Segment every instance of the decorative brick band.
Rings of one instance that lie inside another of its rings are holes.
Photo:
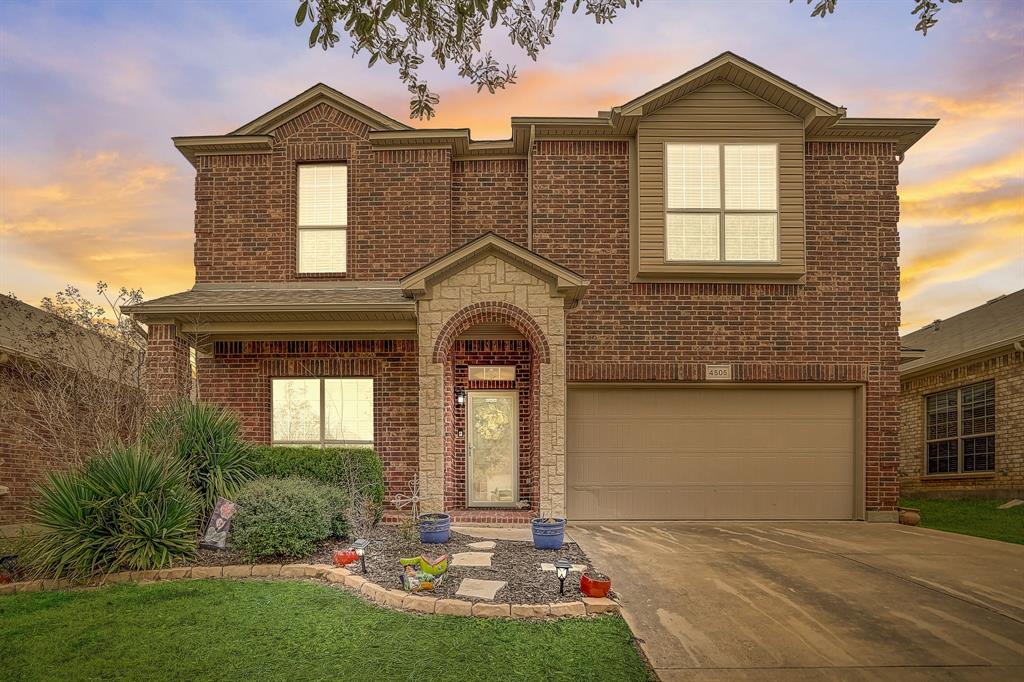
[[[392,608],[421,613],[482,617],[542,618],[581,616],[619,612],[619,604],[611,599],[584,597],[582,601],[535,604],[519,604],[472,602],[408,593],[401,590],[384,588],[346,569],[324,564],[300,564],[268,564],[188,567],[117,573],[108,574],[92,581],[80,584],[67,580],[38,580],[0,585],[0,595],[8,594],[95,587],[128,582],[142,583],[166,580],[263,577],[274,578],[317,579],[329,583],[344,586],[368,601]]]
[[[457,337],[472,326],[478,324],[496,323],[507,324],[521,333],[529,340],[541,363],[548,364],[550,360],[550,349],[545,335],[535,320],[524,310],[512,304],[494,301],[487,301],[465,306],[446,321],[437,335],[433,352],[433,363],[443,363]]]
[[[733,382],[811,382],[834,383],[862,383],[868,381],[870,366],[861,364],[780,363],[750,364],[746,363],[733,363]],[[657,381],[705,382],[705,363],[568,363],[567,381],[573,382],[624,381]]]

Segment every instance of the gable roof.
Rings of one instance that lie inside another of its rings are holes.
[[[320,104],[328,104],[365,123],[372,130],[411,130],[410,126],[406,125],[351,98],[341,92],[322,83],[318,83],[305,91],[260,116],[230,133],[230,135],[255,135],[268,134],[285,122]]]
[[[939,320],[901,338],[901,346],[919,352],[919,357],[901,365],[899,370],[903,375],[920,373],[928,369],[965,360],[980,354],[997,351],[1024,340],[1024,289],[1002,296],[945,320]]]
[[[373,109],[320,82],[227,135],[174,137],[174,144],[194,166],[198,156],[230,154],[263,154],[272,152],[273,132],[286,122],[323,103],[336,108],[368,126],[370,143],[379,148],[431,147],[451,148],[454,158],[527,158],[532,140],[544,138],[561,139],[621,138],[635,135],[639,120],[674,101],[717,81],[728,82],[801,119],[806,131],[806,139],[861,139],[894,142],[900,155],[937,124],[936,119],[846,118],[846,110],[729,51],[621,105],[592,117],[511,117],[512,137],[505,140],[473,140],[468,128],[437,129],[414,128]]]
[[[463,269],[488,255],[495,255],[549,282],[553,291],[565,297],[567,307],[572,307],[582,298],[588,283],[582,276],[540,255],[491,232],[490,231],[403,277],[399,283],[405,292],[417,297],[428,296],[433,284],[449,274]]]
[[[729,81],[774,105],[806,120],[817,116],[828,117],[839,117],[845,114],[845,109],[835,105],[817,96],[763,68],[731,52],[726,51],[701,65],[622,105],[611,110],[610,116],[613,121],[618,117],[648,115],[675,100],[699,89],[716,80]]]

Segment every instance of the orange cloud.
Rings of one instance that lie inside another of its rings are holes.
[[[430,121],[413,123],[418,127],[443,127],[470,128],[474,139],[503,139],[511,136],[510,118],[514,116],[595,116],[597,112],[623,103],[642,93],[645,89],[636,85],[635,78],[637,73],[651,70],[652,56],[641,52],[559,66],[549,61],[544,66],[528,65],[519,74],[516,84],[492,95],[485,90],[478,93],[463,81],[454,88],[440,92],[441,100],[436,117]]]
[[[5,241],[5,256],[18,266],[44,272],[61,281],[93,281],[101,279],[128,286],[155,285],[160,294],[188,287],[192,281],[191,248],[192,244],[191,177],[185,178],[175,167],[104,151],[90,156],[73,156],[40,183],[31,178],[6,176],[0,179],[0,229]],[[27,161],[9,166],[32,168]]]

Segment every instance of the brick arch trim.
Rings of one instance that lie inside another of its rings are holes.
[[[442,364],[458,336],[475,324],[486,323],[498,323],[507,324],[523,334],[530,343],[537,355],[540,363],[550,363],[550,349],[545,335],[535,320],[525,310],[508,303],[489,301],[470,305],[456,312],[442,327],[435,341],[433,353],[433,362]]]

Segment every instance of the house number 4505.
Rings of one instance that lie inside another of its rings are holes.
[[[732,366],[727,364],[722,365],[706,365],[705,374],[705,380],[732,380]]]

